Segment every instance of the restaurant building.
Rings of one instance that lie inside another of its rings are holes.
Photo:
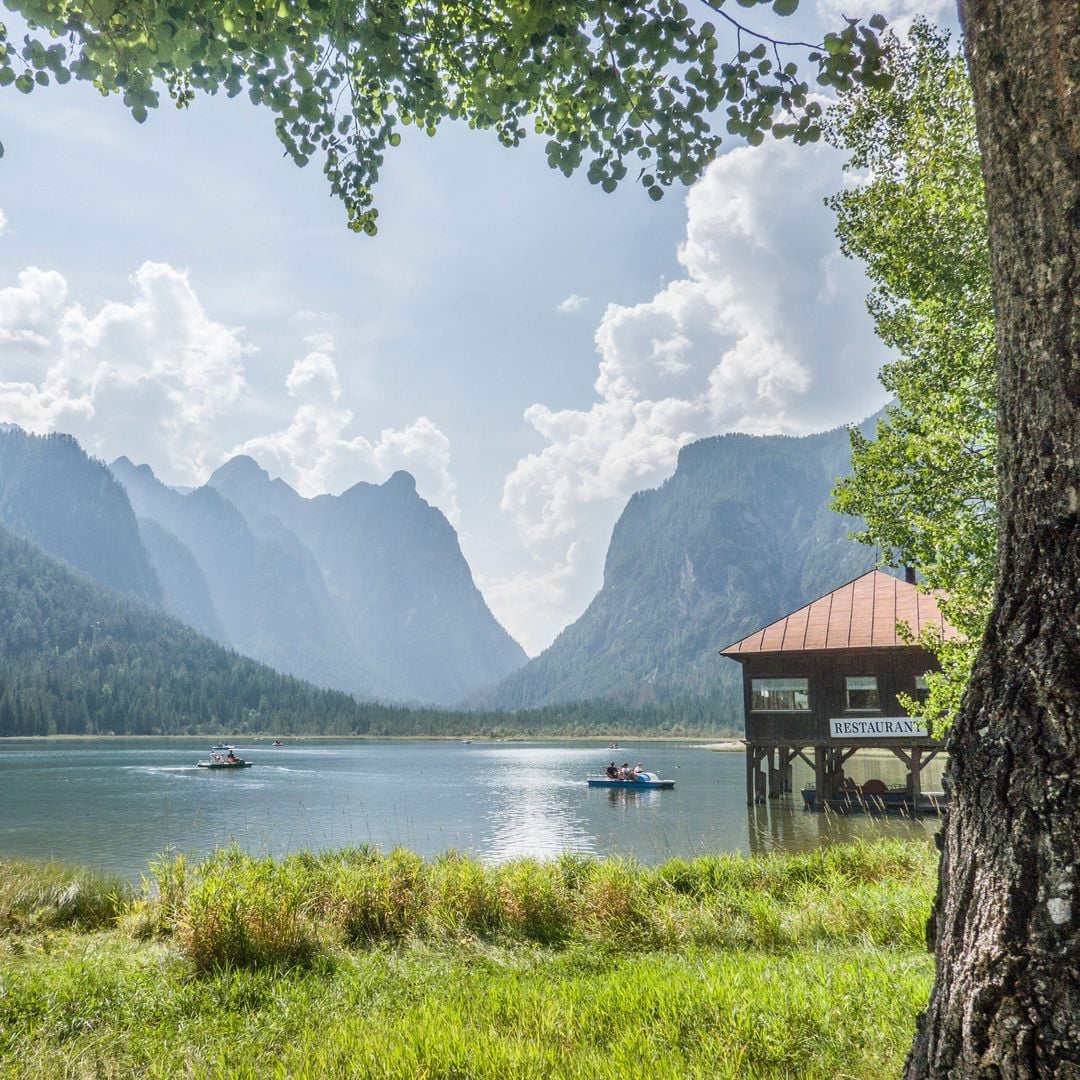
[[[941,799],[922,790],[922,769],[943,750],[940,741],[931,738],[921,719],[905,714],[897,695],[920,700],[926,696],[925,675],[939,668],[936,659],[914,640],[928,627],[951,639],[957,633],[943,618],[934,595],[919,591],[913,583],[874,569],[719,651],[742,665],[745,726],[747,800],[751,804],[792,790],[792,765],[799,758],[814,770],[815,783],[803,796],[814,809],[870,801],[874,805],[892,804],[918,812],[937,810]],[[871,780],[857,787],[844,777],[844,764],[861,749],[886,749],[906,765],[907,779],[903,790],[890,790],[882,780]],[[910,641],[897,627],[907,625]]]

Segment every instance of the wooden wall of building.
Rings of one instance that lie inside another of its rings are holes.
[[[901,717],[906,714],[896,698],[900,692],[915,696],[915,678],[937,669],[937,661],[920,646],[908,646],[879,649],[835,649],[826,651],[747,654],[742,658],[746,741],[751,744],[789,745],[798,746],[847,744],[868,746],[911,745],[917,741],[933,746],[933,740],[915,740],[911,738],[833,739],[830,734],[830,719],[845,718]],[[810,710],[797,712],[756,712],[751,710],[751,681],[755,678],[807,678]],[[845,676],[876,676],[881,707],[874,710],[848,710],[846,706]]]

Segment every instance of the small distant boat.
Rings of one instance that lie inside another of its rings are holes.
[[[225,743],[217,743],[212,748],[212,752],[225,754],[234,751],[235,747],[233,745]]]
[[[285,743],[280,740],[275,740],[272,745],[275,747],[284,747]]]
[[[669,790],[675,788],[675,780],[662,780],[656,773],[642,772],[636,778],[627,780],[617,779],[612,779],[606,776],[587,776],[587,783],[589,787],[626,789],[630,790],[651,789]]]
[[[221,770],[240,769],[252,767],[252,763],[236,756],[232,747],[226,747],[226,753],[219,752],[219,747],[215,746],[212,751],[211,759],[197,761],[197,767],[214,770]]]

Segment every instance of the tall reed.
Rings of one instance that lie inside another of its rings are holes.
[[[766,857],[710,856],[646,867],[629,860],[595,861],[572,855],[546,863],[526,859],[490,867],[454,853],[429,861],[401,848],[386,854],[370,849],[294,854],[279,860],[251,857],[234,848],[221,850],[195,867],[179,857],[157,860],[147,889],[131,909],[142,914],[140,925],[173,934],[198,969],[308,961],[324,945],[366,946],[408,938],[433,941],[473,938],[479,941],[557,946],[583,942],[599,949],[634,950],[696,946],[774,950],[810,943],[918,949],[933,889],[933,852],[898,843],[844,845],[804,855]]]
[[[36,862],[6,859],[0,861],[0,933],[69,927],[93,929],[111,924],[131,899],[131,891],[126,882],[116,876],[53,862]]]

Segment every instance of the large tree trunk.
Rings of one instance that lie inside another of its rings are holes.
[[[936,982],[907,1064],[906,1077],[1080,1077],[1080,539],[1080,4],[1075,0],[960,0],[986,181],[998,346],[1001,534],[994,610],[962,711],[950,739],[952,807],[943,830],[939,893],[932,923],[937,963]]]

